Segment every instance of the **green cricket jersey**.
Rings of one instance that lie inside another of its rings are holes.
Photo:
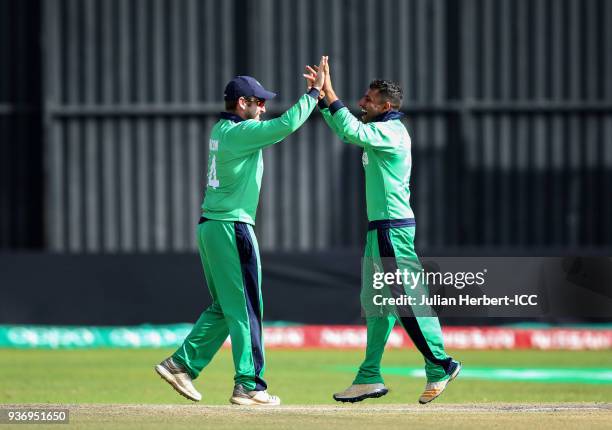
[[[208,177],[205,196],[202,208],[204,217],[215,220],[228,221],[240,221],[254,225],[258,203],[264,166],[261,150],[282,140],[301,126],[312,112],[317,103],[318,91],[312,89],[308,94],[304,94],[295,105],[278,118],[266,121],[244,120],[237,116],[226,112],[222,113],[222,117],[213,127],[209,142]]]
[[[414,215],[409,203],[410,195],[409,185],[411,169],[411,142],[410,137],[406,129],[399,119],[399,112],[392,112],[380,121],[376,121],[365,124],[358,120],[346,107],[342,107],[332,114],[327,107],[321,110],[325,120],[330,127],[343,141],[363,147],[362,163],[365,171],[367,213],[369,221],[395,219],[413,218]]]

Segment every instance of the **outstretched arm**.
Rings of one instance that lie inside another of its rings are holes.
[[[330,121],[334,123],[331,127],[341,139],[349,143],[364,147],[368,146],[380,149],[392,147],[396,144],[395,139],[389,140],[381,128],[377,127],[372,124],[365,124],[358,120],[344,105],[340,100],[334,91],[330,74],[329,62],[325,62],[323,66],[323,70],[325,74],[325,79],[323,87],[329,107],[329,115]]]
[[[239,123],[238,125],[228,132],[227,137],[231,143],[233,142],[231,151],[236,155],[243,156],[276,143],[282,140],[295,131],[307,120],[316,105],[325,77],[324,73],[322,72],[317,74],[310,90],[305,94],[289,109],[278,118],[271,120],[263,121],[247,120]],[[322,71],[326,58],[322,57],[319,66]]]

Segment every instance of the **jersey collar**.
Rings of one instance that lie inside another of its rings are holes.
[[[403,118],[404,114],[398,111],[392,110],[390,110],[376,117],[371,121],[374,122],[382,122]]]
[[[244,121],[244,119],[233,113],[228,112],[224,111],[225,112],[221,112],[220,115],[221,119],[225,119],[230,120],[234,122],[239,122]]]

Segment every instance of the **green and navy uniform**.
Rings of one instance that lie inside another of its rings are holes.
[[[369,222],[362,271],[361,302],[366,314],[367,332],[366,356],[353,383],[358,384],[383,383],[380,365],[386,342],[397,319],[425,358],[425,368],[428,381],[433,382],[447,379],[452,360],[445,352],[442,334],[438,318],[421,310],[417,311],[409,306],[393,307],[392,312],[385,312],[379,307],[372,311],[373,296],[379,292],[372,285],[374,271],[394,272],[399,268],[418,272],[422,268],[414,249],[415,224],[413,212],[410,205],[411,143],[410,136],[400,120],[402,114],[396,111],[390,111],[365,124],[358,120],[338,99],[328,107],[323,102],[319,103],[325,121],[343,141],[363,148],[362,162],[365,172],[367,213]],[[401,293],[409,295],[410,291],[400,284]],[[427,288],[420,284],[421,291]]]
[[[234,114],[223,112],[220,119],[212,129],[209,142],[208,179],[206,193],[202,208],[202,217],[197,228],[197,242],[208,288],[212,297],[212,304],[202,314],[180,348],[173,355],[173,359],[184,366],[192,378],[196,378],[222,345],[229,333],[235,369],[235,384],[242,384],[246,390],[265,390],[267,386],[264,379],[265,361],[262,327],[263,304],[261,290],[261,267],[258,244],[253,230],[259,198],[263,169],[262,149],[279,142],[299,128],[307,119],[315,108],[319,92],[314,88],[301,97],[298,102],[278,118],[266,121],[245,120]]]

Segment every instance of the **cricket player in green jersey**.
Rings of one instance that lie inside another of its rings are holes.
[[[201,395],[191,383],[209,363],[229,335],[235,368],[234,387],[230,402],[239,405],[279,405],[281,400],[276,396],[268,394],[264,377],[265,363],[262,330],[263,307],[261,289],[261,268],[258,245],[253,229],[258,203],[263,171],[262,149],[279,142],[299,128],[307,119],[315,108],[324,77],[322,72],[314,77],[311,89],[280,117],[262,122],[259,116],[266,111],[265,102],[277,95],[264,89],[258,81],[248,76],[237,76],[228,83],[225,89],[226,110],[212,129],[209,142],[208,181],[200,222],[197,228],[197,242],[208,288],[212,297],[212,303],[202,314],[182,344],[174,354],[155,367],[156,371],[182,395],[194,401],[201,401]]]
[[[420,272],[421,266],[414,248],[415,226],[414,214],[409,203],[410,192],[409,183],[411,168],[411,143],[409,134],[400,120],[402,115],[399,111],[402,99],[402,91],[398,84],[384,80],[372,81],[367,92],[359,101],[362,114],[360,121],[345,107],[334,92],[327,63],[323,93],[327,102],[322,99],[319,103],[324,120],[343,141],[363,148],[362,164],[365,170],[367,212],[369,222],[363,262],[361,302],[365,313],[367,328],[367,345],[365,358],[352,385],[344,391],[334,395],[335,401],[354,402],[385,395],[388,391],[381,376],[380,365],[386,342],[397,319],[424,357],[427,382],[425,390],[419,399],[419,403],[428,403],[440,395],[450,381],[457,377],[462,365],[447,355],[444,349],[442,333],[438,319],[431,309],[416,308],[408,305],[385,308],[373,305],[374,296],[379,292],[373,288],[373,277],[376,272],[395,272],[399,269]],[[392,295],[415,295],[414,291],[402,283],[390,288]],[[306,67],[312,82],[320,68]],[[426,291],[426,286],[420,285],[416,291]]]

